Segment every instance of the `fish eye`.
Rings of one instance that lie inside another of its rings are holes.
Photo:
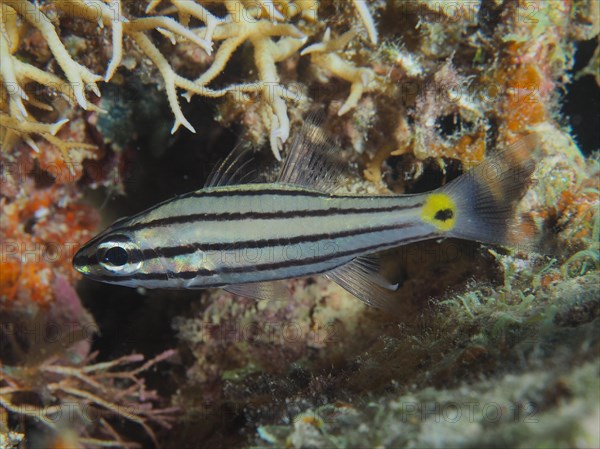
[[[117,267],[121,267],[127,263],[129,259],[129,255],[127,251],[123,247],[116,246],[107,250],[104,254],[102,261],[104,264],[108,264]]]
[[[96,254],[96,258],[100,266],[111,273],[118,274],[126,274],[138,270],[141,265],[141,258],[139,252],[139,248],[132,242],[118,242],[108,240],[99,245]]]

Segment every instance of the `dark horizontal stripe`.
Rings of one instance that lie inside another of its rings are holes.
[[[309,276],[314,276],[327,273],[337,268],[342,265],[344,265],[348,262],[344,262],[334,267],[330,267],[323,269],[317,270],[310,273],[311,274],[302,275],[302,277]],[[236,285],[236,284],[220,282],[213,283],[208,283],[198,287],[203,289],[210,288],[225,288],[230,285]],[[278,279],[260,280],[248,282],[243,284],[255,284],[263,282],[276,282],[282,280],[282,278],[279,278]],[[283,278],[284,279],[294,279],[292,278]]]
[[[174,278],[178,279],[189,280],[199,276],[210,276],[222,274],[241,274],[249,272],[257,272],[288,268],[295,266],[323,263],[333,259],[342,258],[355,255],[357,257],[362,254],[378,251],[383,248],[387,248],[429,239],[436,237],[438,233],[431,233],[424,235],[415,237],[411,239],[402,239],[384,244],[373,245],[337,253],[325,256],[316,256],[303,259],[283,261],[274,263],[262,264],[252,266],[232,267],[227,267],[217,270],[211,270],[203,269],[188,271],[164,273],[142,273],[119,277],[101,276],[99,280],[103,278],[111,282],[115,282],[133,280],[163,280],[167,281]],[[314,274],[320,273],[317,270]]]
[[[94,279],[102,281],[117,283],[125,281],[134,280],[146,281],[147,280],[160,280],[167,281],[173,279],[192,279],[198,276],[210,276],[216,274],[214,271],[205,269],[199,269],[195,271],[187,271],[175,273],[171,272],[138,273],[124,276],[114,275],[93,275]]]
[[[123,243],[128,243],[133,240],[129,237],[121,233],[112,234],[109,232],[110,228],[108,228],[100,233],[90,240],[85,243],[80,249],[81,252],[89,248],[94,247],[106,242]],[[115,225],[113,224],[111,227]]]
[[[230,188],[222,188],[224,189],[212,190],[201,190],[182,195],[180,198],[189,197],[210,197],[214,198],[225,197],[246,196],[261,195],[259,196],[270,195],[275,195],[297,197],[297,196],[318,197],[326,194],[318,191],[299,189],[271,188],[259,189],[237,190]]]
[[[161,280],[168,281],[170,276],[165,272],[156,272],[152,273],[139,273],[131,275],[124,276],[112,275],[93,275],[92,278],[96,280],[118,284],[125,281],[134,280],[138,280],[142,281],[147,280]],[[194,277],[198,275],[196,274]]]
[[[251,196],[256,195],[260,196],[269,195],[274,195],[296,197],[300,196],[311,197],[341,197],[351,199],[362,199],[369,198],[369,195],[332,195],[327,192],[315,190],[305,189],[301,186],[293,186],[296,188],[286,188],[284,184],[278,184],[282,187],[276,187],[279,185],[274,183],[272,184],[264,184],[274,186],[261,188],[244,190],[245,186],[236,186],[235,188],[227,187],[216,190],[199,190],[181,195],[176,199],[182,199],[192,197],[210,197],[215,198],[222,197]],[[395,195],[380,195],[384,197],[392,197]]]
[[[282,261],[280,262],[265,264],[260,264],[248,267],[226,267],[219,270],[215,270],[215,274],[225,274],[251,272],[266,271],[296,266],[326,262],[333,259],[342,258],[355,255],[357,257],[361,254],[377,251],[378,249],[386,247],[393,247],[402,244],[412,243],[413,241],[426,240],[434,237],[438,235],[437,233],[431,233],[423,236],[419,236],[412,239],[402,239],[384,244],[372,245],[336,253],[324,256],[316,256],[303,259]]]
[[[114,234],[109,237],[111,238],[106,239],[107,242],[122,243],[128,243],[132,241],[131,238],[125,235],[121,234]]]
[[[340,208],[318,209],[309,209],[285,211],[267,212],[234,212],[212,213],[200,213],[174,216],[157,219],[146,222],[143,222],[120,228],[121,232],[131,232],[146,229],[151,229],[157,227],[192,223],[196,221],[214,221],[212,222],[245,220],[278,219],[305,218],[339,215],[374,213],[397,212],[404,210],[417,208],[423,205],[421,202],[416,204],[407,206],[394,206],[367,208]]]
[[[238,191],[228,187],[218,188],[214,190],[200,190],[186,193],[164,201],[148,209],[137,214],[133,218],[138,218],[160,207],[173,202],[190,198],[221,198],[226,197],[228,198],[254,196],[270,196],[275,195],[296,197],[303,196],[311,198],[325,196],[328,194],[310,190],[290,190],[283,188],[275,188],[253,189],[243,190],[244,186],[240,186]]]
[[[414,225],[415,223],[408,222],[400,224],[382,226],[357,230],[348,230],[332,233],[328,233],[301,235],[290,238],[251,240],[230,243],[200,243],[196,245],[188,245],[165,247],[159,247],[142,251],[142,260],[146,260],[163,257],[168,258],[184,255],[191,254],[197,251],[216,251],[239,250],[262,248],[310,243],[321,241],[334,240],[340,238],[344,238],[372,233],[403,229]]]

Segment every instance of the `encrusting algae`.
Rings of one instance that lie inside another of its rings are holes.
[[[0,0],[0,447],[124,447],[158,445],[164,447],[215,447],[492,446],[500,440],[516,446],[598,447],[598,289],[600,219],[597,148],[581,148],[580,130],[560,111],[573,83],[591,80],[598,89],[599,1],[544,0],[354,0],[350,1],[282,0],[159,0],[128,2],[121,0]],[[236,144],[216,123],[229,127],[254,149],[265,149],[266,160],[280,159],[309,109],[325,109],[324,131],[338,140],[342,160],[365,179],[346,179],[348,193],[418,193],[439,187],[529,133],[539,136],[535,183],[518,206],[518,219],[545,237],[538,256],[530,246],[505,249],[452,240],[425,242],[385,253],[383,270],[400,284],[396,313],[380,314],[324,278],[289,280],[292,301],[257,302],[218,290],[207,293],[151,293],[89,287],[71,267],[71,256],[106,220],[200,187],[212,164]],[[104,199],[104,190],[121,195],[122,203]],[[140,108],[153,109],[138,122],[120,118],[141,116]],[[589,62],[579,60],[584,45],[591,49]],[[72,420],[54,419],[70,410],[77,412]]]

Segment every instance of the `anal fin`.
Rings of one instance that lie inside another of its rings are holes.
[[[234,294],[258,300],[276,300],[283,301],[291,299],[291,294],[286,282],[282,281],[267,281],[263,282],[260,282],[244,284],[235,284],[224,286],[223,289]]]
[[[356,258],[346,264],[326,273],[326,277],[337,283],[346,290],[368,305],[379,308],[390,309],[397,300],[397,296],[394,292],[398,289],[398,284],[392,284],[379,273],[380,264],[378,255],[369,255]]]

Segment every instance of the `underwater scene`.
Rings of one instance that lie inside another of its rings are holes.
[[[262,448],[598,448],[600,437],[600,0],[0,0],[0,449],[139,448]]]

